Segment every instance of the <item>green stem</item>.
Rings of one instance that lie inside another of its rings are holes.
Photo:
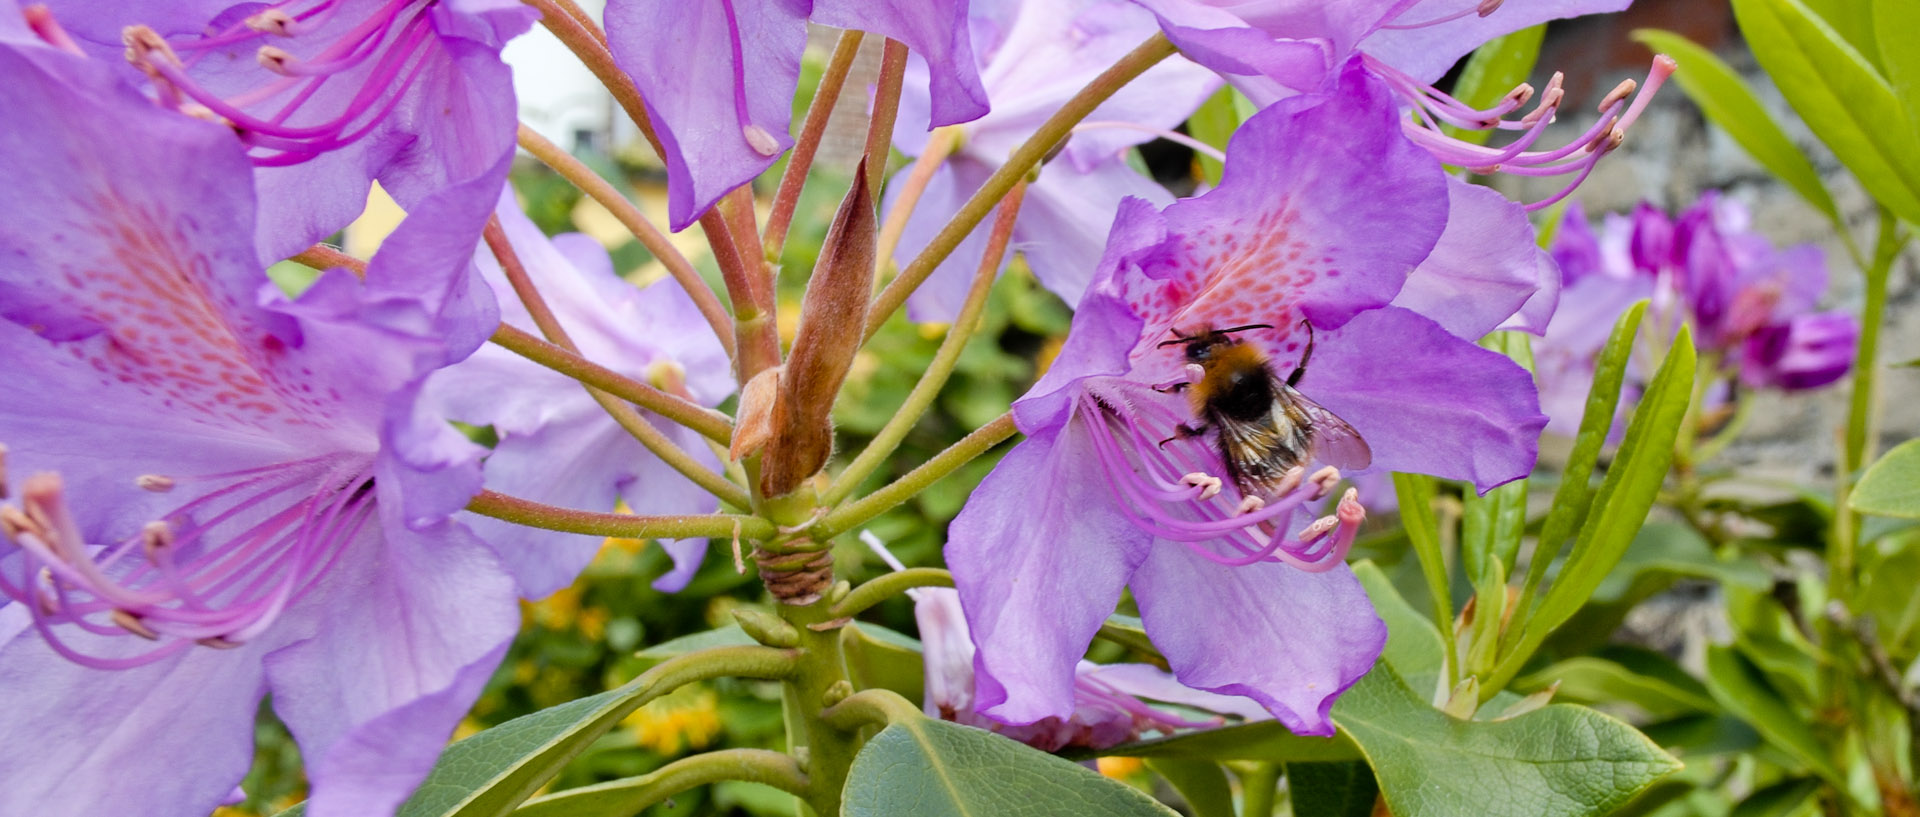
[[[598,388],[582,383],[590,395],[614,421],[663,462],[721,500],[742,508],[748,507],[749,498],[745,490],[710,470],[676,445],[627,402]],[[497,217],[490,217],[483,231],[484,240],[499,262],[505,277],[534,322],[553,344],[576,354],[579,350],[531,280],[523,264],[512,247]]]
[[[493,343],[554,371],[612,394],[693,430],[722,445],[728,444],[732,437],[732,420],[724,414],[698,405],[686,399],[625,376],[561,347],[507,324],[502,324],[490,339]]]
[[[1069,136],[1073,127],[1127,83],[1176,52],[1175,46],[1162,34],[1156,34],[1108,68],[1063,105],[991,175],[920,254],[877,297],[867,316],[866,336],[869,341],[887,319],[987,215],[1014,185],[1047,157]]]
[[[915,721],[926,717],[920,709],[896,692],[882,688],[875,688],[854,693],[822,713],[822,719],[830,725],[842,730],[853,731],[865,726]]]
[[[1242,817],[1271,817],[1276,807],[1277,786],[1282,768],[1279,764],[1268,762],[1256,762],[1238,771],[1243,791]]]
[[[772,202],[762,244],[765,257],[777,264],[782,255],[789,228],[809,171],[833,109],[840,95],[863,38],[863,32],[848,29],[842,33],[815,92],[804,123],[788,158],[788,162]]]
[[[698,786],[729,780],[738,780],[766,785],[797,796],[805,795],[809,777],[801,771],[795,759],[783,753],[760,749],[734,748],[701,753],[672,762],[648,774],[567,790],[530,801],[514,812],[517,817],[557,817],[575,814],[635,814],[676,794]]]
[[[777,604],[781,617],[793,625],[800,637],[799,662],[783,686],[783,701],[789,739],[797,756],[803,752],[810,783],[802,796],[818,817],[836,817],[841,813],[840,799],[850,767],[860,745],[859,735],[830,726],[824,714],[831,693],[847,688],[848,681],[839,627],[834,624],[836,617],[830,603],[823,599],[807,606]]]
[[[635,539],[695,537],[765,539],[778,533],[772,523],[758,517],[724,514],[651,516],[587,511],[559,507],[498,493],[490,490],[483,490],[468,503],[467,510],[523,526],[593,535]]]
[[[880,71],[874,94],[865,149],[868,189],[872,191],[876,202],[880,197],[891,148],[891,139],[897,119],[908,54],[907,46],[898,41],[888,38],[884,44]]]
[[[853,588],[850,593],[832,608],[832,618],[850,618],[891,597],[910,589],[920,587],[953,587],[953,579],[947,569],[920,567],[890,572]]]
[[[829,513],[813,526],[811,536],[818,541],[825,541],[842,532],[855,528],[913,497],[935,482],[1012,436],[1018,431],[1010,414],[1004,414],[973,432],[896,481],[860,499]]]
[[[322,270],[337,267],[345,267],[358,277],[364,278],[367,266],[366,261],[347,254],[340,249],[322,244],[315,244],[287,259],[318,270]]]
[[[735,343],[732,331],[732,317],[696,269],[670,240],[654,226],[637,207],[609,182],[577,159],[523,124],[518,131],[519,145],[605,208],[652,254],[691,297],[730,357],[735,355]]]
[[[985,307],[1024,197],[1025,187],[1023,183],[1015,186],[1001,206],[980,264],[960,312],[930,363],[903,403],[854,460],[835,478],[822,498],[822,504],[835,505],[855,491],[865,479],[881,467],[931,406],[955,369],[968,342],[979,328]]]
[[[1878,233],[1872,263],[1864,269],[1865,302],[1862,313],[1860,338],[1853,373],[1844,448],[1838,475],[1835,519],[1836,537],[1828,553],[1829,581],[1829,598],[1848,604],[1860,527],[1858,516],[1847,509],[1846,501],[1857,472],[1864,467],[1874,454],[1873,436],[1876,424],[1877,402],[1876,390],[1879,340],[1883,329],[1891,268],[1908,238],[1891,212],[1882,206],[1879,211]]]

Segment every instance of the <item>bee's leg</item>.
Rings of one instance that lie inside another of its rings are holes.
[[[1158,445],[1163,448],[1168,443],[1178,439],[1190,439],[1204,435],[1208,429],[1206,426],[1195,427],[1183,424],[1175,428],[1176,434],[1161,441]]]
[[[1286,384],[1290,387],[1295,387],[1304,375],[1314,347],[1314,338],[1313,327],[1309,320],[1304,319],[1300,322],[1307,328],[1308,338],[1299,362],[1286,379]]]
[[[1187,381],[1173,381],[1165,383],[1159,384],[1151,386],[1155,391],[1163,393],[1182,393],[1192,384]]]

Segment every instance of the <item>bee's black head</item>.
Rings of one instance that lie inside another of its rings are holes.
[[[1203,329],[1191,335],[1184,334],[1176,329],[1173,333],[1173,339],[1157,344],[1162,348],[1178,344],[1184,345],[1184,357],[1190,363],[1204,363],[1214,357],[1220,350],[1241,343],[1237,339],[1230,337],[1232,333],[1253,329],[1274,328],[1266,324],[1250,324],[1224,329]]]

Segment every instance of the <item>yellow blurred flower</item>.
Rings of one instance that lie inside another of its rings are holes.
[[[1123,780],[1138,774],[1145,768],[1143,759],[1130,757],[1101,757],[1096,760],[1099,773],[1111,778]]]
[[[637,745],[665,756],[678,755],[684,749],[702,749],[711,744],[718,736],[722,728],[718,707],[718,697],[712,690],[697,685],[679,689],[638,709],[621,721],[622,727],[632,735]]]

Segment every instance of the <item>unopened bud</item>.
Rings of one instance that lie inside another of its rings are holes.
[[[867,158],[855,171],[852,185],[828,231],[802,302],[800,318],[790,356],[782,371],[772,413],[772,433],[762,465],[760,485],[762,496],[779,497],[791,492],[824,466],[831,454],[833,439],[831,409],[863,340],[877,252],[877,223],[866,171]]]
[[[851,682],[846,679],[839,679],[826,689],[822,696],[822,707],[830,707],[836,705],[850,697],[854,691]]]
[[[780,618],[762,611],[743,608],[737,608],[732,611],[733,616],[747,634],[763,645],[780,648],[790,648],[799,645],[800,633],[791,624]]]
[[[1454,688],[1448,700],[1440,709],[1449,716],[1462,720],[1471,719],[1479,707],[1479,683],[1476,676],[1469,676]]]

